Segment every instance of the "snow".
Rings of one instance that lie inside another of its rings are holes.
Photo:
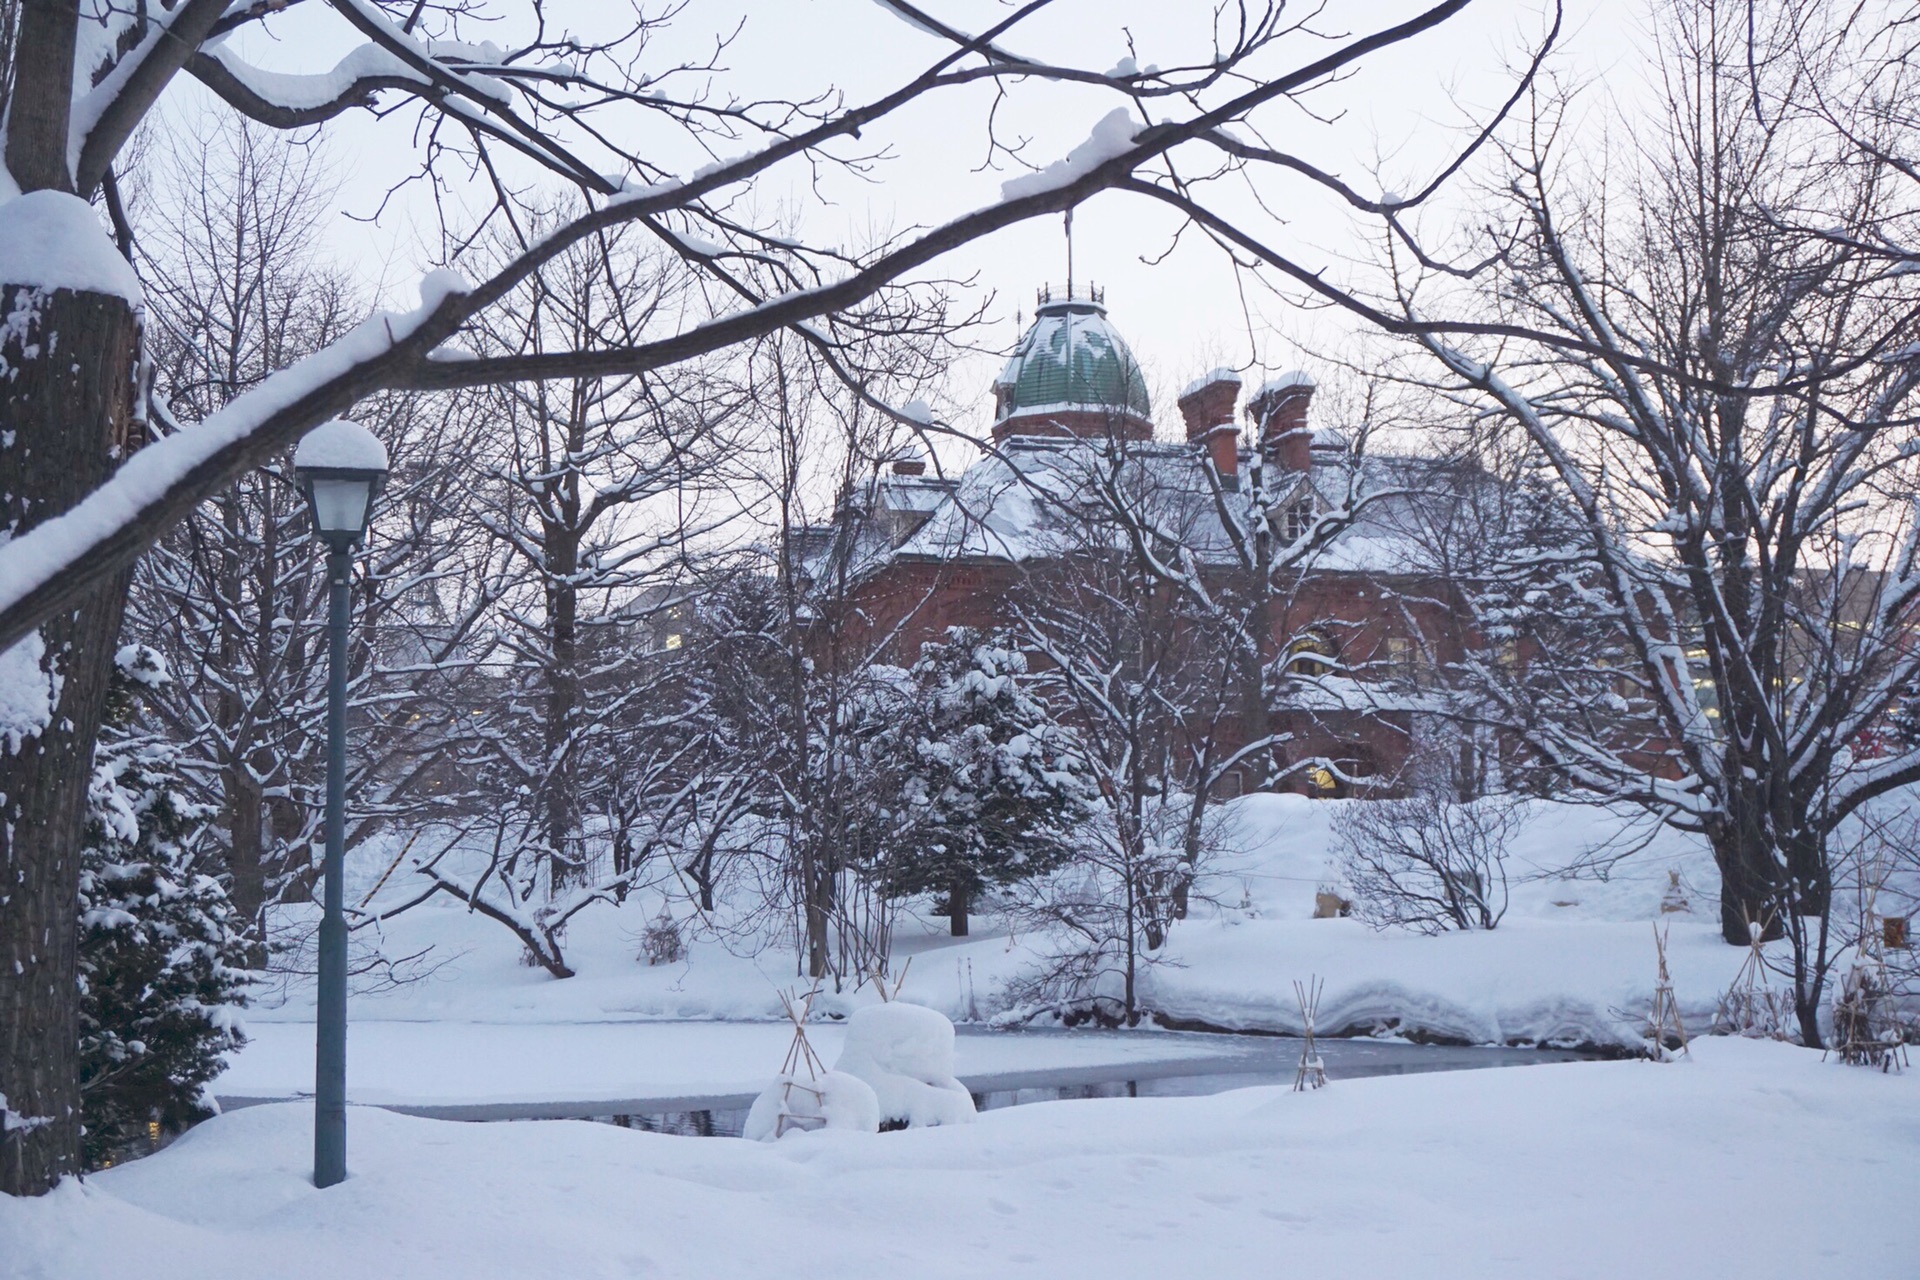
[[[857,1009],[848,1021],[846,1039],[834,1070],[862,1079],[874,1089],[881,1119],[915,1128],[973,1122],[977,1115],[969,1090],[954,1077],[955,1037],[953,1024],[938,1011],[899,1000]]]
[[[873,1088],[860,1078],[835,1070],[816,1079],[804,1076],[780,1076],[756,1098],[745,1121],[742,1136],[751,1141],[772,1141],[822,1129],[875,1134],[882,1120],[880,1104]]]
[[[925,400],[916,398],[904,406],[901,410],[902,416],[916,423],[923,425],[932,425],[934,420],[933,410]]]
[[[319,73],[290,73],[267,70],[245,61],[224,42],[210,46],[206,52],[221,63],[225,70],[250,91],[268,101],[295,111],[318,109],[341,99],[359,80],[379,78],[410,82],[424,89],[431,83],[426,76],[386,49],[370,42],[350,50],[330,71]]]
[[[1072,149],[1065,158],[1054,162],[1038,172],[1017,177],[1004,182],[1001,189],[1003,200],[1014,200],[1046,192],[1069,184],[1129,149],[1141,126],[1127,107],[1114,109],[1095,124],[1087,140]]]
[[[431,306],[410,313],[373,315],[333,343],[264,380],[200,422],[140,449],[102,486],[65,513],[38,526],[0,548],[0,609],[12,607],[45,583],[79,565],[178,485],[223,451],[254,436],[267,421],[360,366],[379,359],[407,338],[434,312]]]
[[[133,1258],[144,1280],[316,1280],[347,1275],[503,1280],[519,1276],[694,1276],[715,1280],[784,1275],[963,1277],[1258,1277],[1407,1269],[1429,1280],[1631,1275],[1769,1278],[1908,1274],[1915,1241],[1910,1207],[1920,1190],[1920,1071],[1890,1076],[1822,1061],[1819,1054],[1773,1044],[1712,1040],[1681,1064],[1598,1063],[1341,1081],[1312,1094],[1265,1087],[1204,1098],[1086,1100],[991,1110],[974,1125],[882,1134],[814,1132],[774,1144],[670,1136],[586,1123],[454,1124],[355,1108],[349,1115],[349,1180],[324,1192],[310,1186],[311,1106],[256,1107],[213,1119],[164,1151],[32,1199],[0,1199],[9,1280],[62,1280],[123,1274]]]
[[[1339,882],[1331,857],[1333,821],[1356,802],[1258,794],[1223,804],[1225,846],[1203,869],[1193,914],[1174,929],[1163,958],[1139,975],[1143,1003],[1172,1018],[1243,1030],[1297,1030],[1292,978],[1324,977],[1321,1028],[1370,1032],[1383,1026],[1478,1044],[1551,1041],[1635,1045],[1656,977],[1651,922],[1670,924],[1669,956],[1676,993],[1691,1028],[1705,1027],[1745,954],[1718,941],[1715,866],[1699,837],[1650,828],[1634,811],[1536,803],[1510,852],[1511,907],[1495,932],[1429,938],[1372,930],[1354,920],[1313,919],[1316,890]],[[421,906],[382,925],[387,955],[427,953],[424,979],[351,1002],[350,1096],[359,1101],[440,1103],[755,1093],[777,1069],[790,1036],[776,993],[793,979],[790,951],[732,954],[723,940],[691,933],[686,963],[652,966],[635,961],[637,927],[660,911],[659,897],[638,895],[626,908],[588,910],[569,923],[568,957],[579,975],[559,983],[520,963],[520,945],[506,930],[453,904]],[[966,940],[947,937],[945,920],[903,916],[896,929],[894,961],[913,960],[903,998],[963,1022],[983,1022],[1001,1012],[1003,986],[1039,963],[1056,941],[1042,930],[1013,936],[988,914]],[[312,989],[298,987],[281,1004],[263,992],[248,1015],[253,1038],[214,1088],[220,1096],[285,1097],[312,1086]],[[955,1074],[971,1083],[990,1073],[1176,1053],[1170,1037],[1096,1038],[1047,1046],[1012,1036],[960,1034]],[[820,997],[813,1037],[824,1062],[834,1063],[847,1016],[876,999],[869,991]],[[405,837],[383,834],[349,853],[348,899],[357,902],[386,870]],[[1563,876],[1569,862],[1646,843],[1602,875]],[[1661,913],[1670,872],[1678,874],[1692,911]]]
[[[512,1022],[399,1016],[420,1009],[397,1000],[355,996],[350,1011],[348,1097],[355,1103],[439,1109],[752,1097],[779,1066],[792,1038],[788,1021],[652,1021],[580,1010],[561,1020]],[[994,1032],[975,1028],[955,1038],[953,1071],[975,1088],[1042,1071],[1155,1068],[1220,1052],[1208,1038],[1168,1035],[1123,1036]],[[285,1011],[254,1009],[247,1018],[248,1042],[213,1085],[215,1096],[231,1099],[287,1099],[312,1091],[315,1028],[310,1020],[280,1021]],[[816,1021],[808,1036],[823,1061],[833,1062],[845,1043],[846,1022]],[[608,1107],[608,1112],[675,1109],[663,1106]],[[557,995],[574,981],[547,985]]]
[[[879,7],[909,26],[918,31],[944,39],[957,35],[962,39],[971,40],[971,35],[956,28],[941,29],[925,22],[888,0],[873,0]]]
[[[1283,373],[1262,385],[1254,398],[1297,388],[1314,389],[1317,385],[1309,375],[1302,371],[1295,370]]]
[[[59,692],[58,678],[42,669],[46,646],[38,631],[28,635],[0,654],[0,736],[4,736],[7,752],[17,755],[26,739],[37,737],[50,723]]]
[[[131,265],[118,253],[89,204],[75,195],[43,189],[0,202],[0,282],[49,289],[64,289],[118,296],[137,308],[144,299],[141,284]]]
[[[295,453],[294,464],[296,470],[315,469],[332,469],[386,471],[388,464],[387,454],[383,444],[369,429],[349,419],[334,419],[316,426],[302,439]]]
[[[429,271],[423,275],[418,286],[422,308],[430,312],[448,297],[470,293],[473,287],[470,281],[457,270],[443,267]]]
[[[1184,400],[1212,385],[1219,383],[1231,383],[1237,386],[1243,382],[1241,375],[1235,370],[1225,367],[1218,367],[1186,384],[1178,398]]]

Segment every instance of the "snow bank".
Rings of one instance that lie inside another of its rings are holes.
[[[755,1100],[743,1125],[743,1138],[754,1141],[768,1141],[821,1129],[875,1133],[881,1123],[880,1104],[873,1088],[858,1077],[835,1070],[817,1079],[788,1076],[777,1077]]]
[[[824,1131],[773,1144],[677,1137],[587,1123],[461,1124],[352,1109],[347,1182],[321,1192],[310,1185],[312,1104],[246,1108],[207,1122],[162,1152],[30,1199],[0,1198],[0,1268],[10,1280],[73,1280],[134,1274],[145,1280],[331,1280],[340,1277],[652,1276],[734,1280],[784,1275],[1140,1279],[1342,1275],[1400,1267],[1427,1280],[1518,1280],[1539,1277],[1891,1277],[1911,1274],[1920,1183],[1920,1070],[1887,1077],[1782,1045],[1699,1041],[1688,1064],[1596,1063],[1342,1081],[1312,1094],[1265,1087],[1206,1098],[1081,1100],[990,1110],[974,1125],[875,1136]]]
[[[1371,930],[1355,921],[1313,919],[1316,890],[1339,885],[1331,853],[1333,823],[1355,802],[1257,794],[1223,805],[1225,846],[1203,867],[1191,916],[1175,927],[1162,957],[1140,975],[1146,1007],[1175,1019],[1245,1030],[1297,1030],[1293,978],[1324,977],[1321,1027],[1384,1028],[1476,1043],[1538,1042],[1635,1043],[1657,977],[1650,924],[1669,923],[1672,977],[1690,1028],[1704,1026],[1746,955],[1717,941],[1718,875],[1699,837],[1652,827],[1639,812],[1550,803],[1533,805],[1509,855],[1512,905],[1497,931],[1432,938]],[[792,966],[787,952],[734,955],[717,939],[693,937],[685,964],[635,964],[635,931],[661,909],[658,896],[641,895],[623,909],[585,912],[569,925],[568,953],[579,975],[561,983],[523,965],[513,935],[456,904],[423,906],[382,925],[389,954],[425,952],[436,978],[354,1000],[356,1027],[387,1019],[392,1031],[359,1030],[355,1098],[376,1084],[403,1098],[528,1096],[521,1082],[565,1084],[556,1097],[615,1097],[680,1091],[753,1094],[766,1078],[738,1071],[739,1063],[776,1061],[789,1031],[773,993]],[[1043,930],[1012,937],[987,913],[970,939],[950,939],[946,920],[908,915],[895,928],[895,960],[915,957],[906,997],[958,1020],[992,1016],[1001,990],[1060,942]],[[485,1024],[604,1024],[689,1019],[755,1020],[763,1024],[766,1048],[742,1049],[719,1028],[673,1032],[713,1047],[685,1060],[660,1032],[658,1064],[638,1060],[615,1025],[568,1032],[605,1045],[605,1069],[542,1051],[532,1031],[504,1045]],[[238,1058],[222,1092],[268,1095],[311,1076],[311,1047],[289,1043],[284,1054],[262,1038]],[[373,839],[349,854],[349,895],[356,900],[376,886],[406,837]],[[439,1023],[449,1065],[434,1073],[412,1067],[412,1024]],[[815,1006],[828,1064],[855,1002],[828,993]],[[256,1004],[251,1024],[312,1018],[310,989],[300,988],[284,1010]],[[979,1059],[981,1036],[960,1041],[962,1077],[996,1068]],[[1664,914],[1661,906],[1675,875],[1692,910]],[[468,1062],[504,1055],[510,1084]],[[379,1079],[358,1074],[376,1051],[387,1064]],[[1601,869],[1570,875],[1568,865],[1585,858]],[[383,893],[407,892],[394,875]]]
[[[137,308],[144,294],[137,275],[112,244],[91,206],[75,195],[42,189],[0,203],[0,282],[118,296]]]
[[[930,1008],[896,1001],[857,1009],[848,1020],[845,1043],[834,1070],[865,1080],[877,1097],[881,1120],[914,1128],[973,1122],[977,1115],[970,1093],[954,1076],[954,1026],[946,1016]]]

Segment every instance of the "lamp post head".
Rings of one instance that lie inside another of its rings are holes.
[[[362,425],[342,418],[318,425],[303,438],[294,455],[295,477],[311,508],[318,536],[333,550],[343,550],[359,543],[366,533],[372,502],[384,487],[388,472],[386,451],[380,441]]]

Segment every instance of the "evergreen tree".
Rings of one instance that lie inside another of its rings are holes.
[[[1088,814],[1095,783],[1075,733],[1054,720],[1048,707],[1028,689],[1026,657],[1006,635],[951,627],[944,640],[927,644],[912,672],[917,714],[893,731],[904,774],[902,792],[908,817],[887,861],[888,890],[898,895],[939,893],[954,936],[967,935],[969,905],[983,891],[1053,870],[1071,858],[1073,826]]]
[[[203,1088],[225,1065],[222,1055],[245,1043],[235,1013],[244,1002],[246,936],[220,881],[194,871],[191,845],[216,810],[186,800],[179,775],[178,745],[126,732],[139,688],[167,678],[153,650],[131,645],[122,650],[109,704],[108,730],[96,750],[82,863],[78,960],[82,993],[80,1054],[86,1166],[94,1168],[150,1150],[160,1136],[177,1133],[211,1114]]]

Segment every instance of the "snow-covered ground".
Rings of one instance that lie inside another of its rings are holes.
[[[209,1121],[163,1152],[30,1201],[0,1200],[0,1268],[10,1280],[87,1280],[138,1273],[146,1280],[202,1280],[360,1276],[486,1280],[540,1276],[766,1277],[771,1275],[1120,1277],[1411,1274],[1424,1280],[1627,1276],[1760,1280],[1912,1275],[1920,1241],[1912,1209],[1920,1190],[1920,1072],[1886,1076],[1778,1044],[1712,1039],[1684,1063],[1611,1062],[1337,1082],[1317,1094],[1260,1088],[1200,1098],[1059,1102],[987,1112],[973,1125],[884,1134],[814,1133],[769,1144],[660,1135],[586,1123],[458,1124],[355,1108],[350,1117],[350,1180],[325,1192],[309,1185],[311,1108],[297,1104],[253,1108]]]
[[[1142,974],[1143,1003],[1165,1015],[1223,1028],[1297,1030],[1294,979],[1325,979],[1320,1027],[1352,1031],[1387,1026],[1474,1043],[1538,1042],[1635,1043],[1656,976],[1652,921],[1671,927],[1670,962],[1679,1000],[1695,1028],[1705,1024],[1744,956],[1719,942],[1715,924],[1717,876],[1699,842],[1590,807],[1540,805],[1511,851],[1512,909],[1495,932],[1428,937],[1372,930],[1355,920],[1312,919],[1315,891],[1336,877],[1329,860],[1330,823],[1345,803],[1260,795],[1235,802],[1230,846],[1210,863],[1193,917],[1177,925],[1163,959]],[[393,956],[426,951],[427,978],[351,1002],[350,1088],[365,1101],[527,1100],[530,1087],[552,1098],[615,1096],[749,1092],[777,1069],[787,1034],[777,1027],[641,1030],[616,1024],[779,1020],[778,990],[798,983],[790,948],[750,953],[693,935],[687,962],[651,967],[638,960],[641,934],[660,903],[637,900],[620,909],[588,910],[569,926],[568,957],[579,975],[561,982],[521,963],[518,944],[503,928],[451,904],[429,903],[387,923],[384,945]],[[1034,964],[1051,939],[1011,933],[991,915],[981,915],[972,939],[949,940],[944,921],[904,917],[896,936],[896,964],[911,956],[904,996],[964,1023],[990,1020],[1005,982]],[[295,989],[284,1003],[258,1006],[247,1017],[256,1040],[214,1088],[225,1095],[282,1096],[310,1080],[310,1031],[311,1008],[311,993]],[[1114,1049],[1114,1036],[1076,1049],[1070,1039],[990,1050],[988,1041],[962,1037],[961,1076],[1054,1065],[1031,1057],[1002,1061],[981,1054],[1064,1054],[1058,1065],[1086,1065],[1076,1054],[1110,1055],[1117,1066],[1169,1048]],[[1539,878],[1590,852],[1642,844],[1605,878]],[[1662,915],[1671,872],[1677,872],[1693,911]],[[370,849],[355,872],[371,888],[390,856]],[[841,1014],[871,993],[821,999],[821,1011]]]
[[[426,1106],[716,1097],[757,1093],[780,1066],[793,1035],[788,1023],[612,1022],[541,1024],[378,1021],[358,1018],[349,1034],[349,1100],[358,1103]],[[957,1037],[957,1073],[967,1080],[1063,1069],[1131,1069],[1203,1058],[1219,1051],[1205,1042],[1213,1037],[1165,1036],[967,1034]],[[217,1095],[244,1098],[282,1098],[312,1091],[314,1075],[314,1036],[312,1023],[253,1023],[254,1040],[216,1084]],[[844,1043],[844,1026],[829,1023],[810,1028],[809,1040],[824,1061],[835,1062]]]

